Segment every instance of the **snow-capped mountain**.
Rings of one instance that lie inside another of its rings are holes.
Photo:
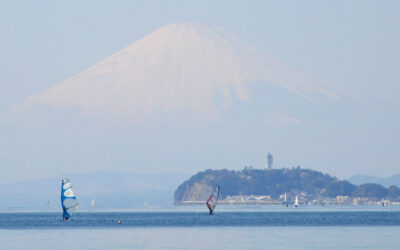
[[[160,28],[136,42],[93,66],[39,94],[28,97],[26,101],[18,105],[17,109],[28,110],[38,106],[44,106],[58,109],[67,108],[76,108],[86,114],[135,120],[160,115],[171,118],[213,117],[230,108],[231,104],[236,101],[240,102],[250,100],[253,94],[250,88],[252,84],[276,86],[281,89],[312,100],[329,99],[340,99],[339,95],[330,88],[308,78],[293,69],[281,65],[246,43],[241,41],[234,35],[214,27],[196,24],[171,24]]]

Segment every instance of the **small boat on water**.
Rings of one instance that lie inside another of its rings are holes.
[[[296,196],[294,204],[294,207],[298,207],[299,205],[299,199],[297,195]]]
[[[90,206],[93,208],[95,205],[95,199],[92,199],[91,202]]]
[[[289,202],[288,201],[286,191],[284,194],[284,200],[282,204],[284,204],[287,208],[289,206]]]
[[[62,180],[61,189],[61,203],[63,211],[63,220],[68,220],[71,218],[72,214],[78,207],[78,203],[70,182],[69,179],[64,179]]]
[[[210,196],[206,202],[206,204],[209,210],[210,215],[212,215],[215,208],[217,204],[217,203],[219,196],[220,188],[217,184],[217,186],[215,186],[215,190],[212,192]]]

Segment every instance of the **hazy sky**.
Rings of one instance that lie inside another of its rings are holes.
[[[62,173],[100,170],[155,173],[172,171],[190,173],[209,168],[241,169],[246,165],[264,168],[266,152],[272,152],[275,157],[275,167],[301,166],[327,172],[345,179],[354,174],[368,174],[382,176],[400,173],[400,166],[397,159],[400,147],[400,102],[398,98],[400,78],[400,3],[396,1],[211,1],[93,1],[2,1],[0,5],[0,139],[0,182],[50,176]],[[341,93],[342,100],[318,104],[278,92],[253,89],[258,94],[246,104],[235,104],[217,120],[181,125],[148,121],[134,125],[121,123],[104,124],[97,119],[84,118],[59,111],[52,119],[41,119],[48,114],[44,110],[39,117],[14,120],[4,114],[13,106],[75,75],[166,24],[183,22],[211,25],[237,35],[241,39],[286,65],[296,69],[309,77],[331,85]]]

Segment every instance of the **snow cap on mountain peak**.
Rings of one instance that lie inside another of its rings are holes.
[[[312,99],[316,96],[332,99],[339,99],[338,95],[334,92],[313,81],[307,79],[299,73],[272,60],[239,39],[234,35],[212,26],[197,24],[185,23],[183,24],[170,24],[160,28],[118,52],[71,78],[66,80],[35,96],[30,97],[18,106],[28,109],[41,105],[59,108],[68,107],[78,108],[86,113],[133,119],[137,119],[141,117],[151,117],[157,114],[173,117],[192,116],[215,116],[224,110],[228,109],[234,101],[245,101],[249,99],[251,94],[249,88],[251,83],[273,84],[301,96]]]

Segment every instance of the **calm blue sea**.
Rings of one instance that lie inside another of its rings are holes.
[[[308,209],[280,209],[276,211],[243,211],[221,210],[210,216],[204,211],[164,211],[142,212],[78,212],[74,214],[72,221],[63,222],[60,212],[0,212],[0,249],[144,249],[297,249],[400,249],[400,210],[381,210],[377,209],[360,211],[329,209],[325,211],[316,211]],[[118,220],[122,220],[122,224],[117,224]]]
[[[28,229],[32,230],[43,229],[106,229],[144,227],[161,227],[165,228],[174,227],[182,227],[183,229],[189,227],[266,227],[289,226],[326,227],[327,226],[400,226],[400,212],[374,211],[365,211],[353,212],[349,211],[327,212],[292,212],[217,212],[211,216],[204,212],[107,212],[75,213],[71,221],[62,221],[62,216],[60,212],[42,213],[38,212],[32,213],[0,213],[0,229]],[[119,219],[123,222],[120,224],[116,223]]]

